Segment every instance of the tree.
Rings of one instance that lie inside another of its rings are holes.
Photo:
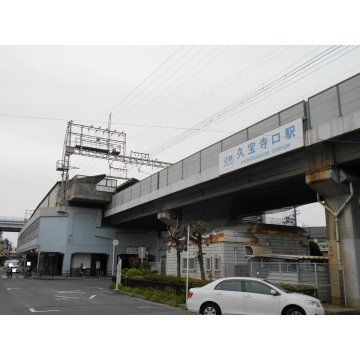
[[[185,228],[183,225],[179,225],[178,219],[177,218],[176,225],[166,227],[169,235],[168,238],[168,247],[172,247],[176,249],[177,263],[177,276],[181,278],[181,253],[184,249],[185,244],[183,239],[184,237],[185,232]]]
[[[3,253],[4,255],[8,256],[12,250],[12,242],[7,239],[8,238],[3,239],[0,236],[0,249]]]
[[[323,256],[323,253],[321,251],[319,246],[315,241],[311,240],[309,241],[310,255],[311,256]]]
[[[204,238],[208,233],[209,235],[210,231],[207,227],[205,222],[201,220],[196,220],[198,221],[193,221],[190,227],[190,238],[194,241],[198,248],[197,258],[199,262],[200,272],[202,281],[203,280],[205,280],[204,258],[203,246],[203,242]],[[213,237],[210,233],[209,238]]]

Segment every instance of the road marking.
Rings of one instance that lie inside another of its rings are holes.
[[[83,292],[80,290],[74,290],[70,291],[54,291],[61,294],[72,293],[80,294],[84,294],[87,292]]]
[[[30,312],[36,313],[45,312],[56,312],[61,310],[36,310],[32,308],[29,308]]]
[[[7,288],[8,291],[13,290],[19,290],[24,288]]]
[[[93,295],[88,298],[91,299],[92,299],[96,297],[96,295]]]
[[[55,295],[55,297],[59,297],[58,298],[54,300],[58,300],[73,299],[81,299],[78,297],[71,297],[59,295]]]

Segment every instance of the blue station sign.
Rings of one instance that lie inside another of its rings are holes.
[[[239,145],[233,147],[219,154],[219,174],[221,175],[268,159],[282,154],[304,146],[303,118],[299,118],[280,127],[258,136]]]

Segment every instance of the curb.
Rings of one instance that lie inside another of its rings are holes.
[[[345,308],[329,305],[331,306],[325,307],[324,306],[325,314],[326,315],[360,315],[360,308]]]

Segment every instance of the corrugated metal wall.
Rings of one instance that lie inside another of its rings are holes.
[[[360,75],[357,75],[322,92],[308,99],[309,104],[311,125],[312,127],[316,127],[322,124],[338,118],[342,116],[347,116],[360,110]]]

